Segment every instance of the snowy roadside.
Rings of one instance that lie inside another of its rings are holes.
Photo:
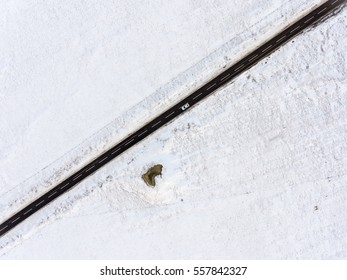
[[[8,179],[4,181],[1,191],[0,211],[2,219],[19,209],[75,171],[105,150],[148,121],[153,117],[153,113],[162,111],[176,101],[181,99],[203,83],[215,76],[223,67],[231,64],[265,40],[275,32],[289,24],[322,1],[314,1],[310,3],[298,0],[281,3],[283,1],[273,1],[272,5],[263,3],[260,4],[256,1],[248,1],[247,13],[239,15],[246,18],[241,22],[237,17],[223,29],[232,28],[232,33],[239,32],[232,36],[232,39],[226,42],[214,52],[175,78],[139,103],[120,115],[120,116],[73,149],[65,154],[53,163],[47,166],[34,175],[15,186],[7,185]],[[13,180],[21,177],[19,173],[28,174],[24,166],[31,168],[41,164],[38,160],[47,161],[45,151],[51,149],[39,140],[47,133],[39,130],[36,136],[34,131],[33,137],[26,139],[33,143],[30,147],[19,145],[12,147],[14,152],[3,160],[5,163],[1,170],[5,175],[0,177],[4,177],[13,172]],[[65,135],[66,131],[61,131],[62,137],[58,137],[60,142],[66,138],[59,149],[68,147],[71,139]],[[38,154],[22,153],[21,149],[31,150],[36,146],[44,152],[39,157]],[[73,122],[81,121],[77,115],[76,120],[70,119],[62,123],[68,126]],[[233,13],[246,12],[242,9],[232,9]],[[245,25],[246,19],[254,24],[250,26]],[[218,18],[221,25],[227,19]],[[190,46],[186,46],[185,52],[190,51]],[[13,168],[5,166],[9,161]],[[263,14],[265,8],[270,14]],[[217,29],[212,29],[209,33],[213,33]],[[50,145],[53,140],[46,140]],[[55,131],[51,136],[56,138]],[[193,12],[199,13],[199,9]],[[206,44],[202,40],[200,44]],[[223,34],[228,32],[223,30]],[[85,130],[90,131],[89,127]]]
[[[347,114],[346,66],[347,8],[341,13],[295,39],[293,43],[288,44],[194,109],[159,131],[105,167],[68,194],[25,223],[12,234],[1,240],[3,258],[129,258],[133,259],[166,258],[347,258],[347,221],[345,212],[346,190],[347,142],[346,126]],[[132,109],[122,121],[134,127],[141,122],[132,119],[138,112],[144,121],[152,114],[143,110],[156,103],[157,96],[169,99],[159,104],[160,108],[186,93],[187,89],[192,89],[225,62],[218,60],[224,52],[242,53],[244,46],[229,44],[189,70],[195,75],[184,75],[166,89]],[[164,164],[164,174],[156,189],[146,188],[139,175],[154,162]],[[117,135],[106,129],[107,134],[95,134],[96,139],[103,139],[91,154],[110,144],[108,135]],[[183,85],[192,78],[197,84]],[[246,32],[242,35],[251,38],[252,34]],[[262,24],[267,25],[269,16]],[[128,132],[123,128],[123,136]]]

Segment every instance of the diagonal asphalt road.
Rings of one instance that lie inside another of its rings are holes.
[[[346,0],[329,0],[278,34],[249,54],[240,60],[225,71],[213,79],[184,99],[163,113],[110,149],[63,181],[46,193],[10,217],[0,225],[0,237],[2,236],[26,219],[64,193],[68,191],[84,179],[92,174],[125,151],[139,142],[161,127],[168,123],[181,114],[195,105],[203,99],[210,95],[219,88],[228,83],[240,74],[244,72],[294,37],[300,33],[305,29],[318,21],[346,2]]]

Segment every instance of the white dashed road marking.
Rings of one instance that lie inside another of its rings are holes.
[[[59,189],[62,189],[69,185],[69,183],[66,184]]]
[[[241,65],[237,68],[234,70],[237,71],[242,68],[243,68],[244,64]]]
[[[285,34],[284,36],[283,36],[277,40],[276,39],[276,43],[277,43],[283,40],[286,36]]]
[[[290,33],[292,33],[299,28],[301,27],[299,26],[297,26],[297,27],[291,30]]]
[[[112,152],[111,154],[113,154],[119,151],[121,148],[118,148],[118,149]]]
[[[226,75],[222,78],[221,79],[220,81],[222,81],[229,77],[231,74],[230,73]]]
[[[319,12],[316,14],[320,14],[328,8],[326,7]]]
[[[77,175],[77,176],[73,178],[73,181],[77,179],[83,175],[81,174]]]
[[[98,162],[100,163],[106,160],[108,157],[107,156],[105,157],[101,160]]]
[[[202,96],[202,92],[199,93],[199,94],[194,97],[193,96],[193,100],[194,100],[200,96],[201,94]],[[230,75],[230,74],[229,73],[229,75]]]
[[[146,130],[144,131],[140,134],[137,136],[139,137],[147,132],[149,130]]]
[[[43,200],[38,203],[34,205],[38,206],[44,202],[44,200]]]
[[[134,141],[134,138],[130,140],[126,143],[125,142],[125,146],[129,144],[133,141]]]
[[[160,121],[159,121],[153,125],[152,124],[152,128],[159,124],[160,123],[162,122]]]
[[[335,0],[335,1],[331,3],[331,5],[335,4],[338,0]]]
[[[256,58],[257,56],[258,58],[258,54],[254,55],[251,59],[250,57],[249,61],[250,62]]]
[[[303,22],[305,23],[309,22],[311,20],[315,17],[313,16],[311,17],[305,21]]]
[[[171,116],[171,115],[175,113],[175,111],[172,112],[168,115],[164,118],[167,118]],[[147,131],[147,130],[146,129],[146,131]]]
[[[16,222],[19,218],[20,220],[20,217],[17,217],[16,219],[11,222],[12,223]]]
[[[47,197],[49,198],[58,192],[56,191],[54,192]]]
[[[0,231],[1,231],[7,228],[8,226],[7,224],[5,227],[1,228],[1,230]]]
[[[273,46],[271,45],[269,46],[263,50],[261,51],[264,52]]]
[[[94,165],[90,167],[85,171],[87,172],[95,167],[95,165]]]
[[[33,210],[32,209],[31,207],[30,209],[25,212],[24,215],[25,215]]]
[[[216,85],[216,83],[213,84],[206,89],[207,90],[208,90]]]

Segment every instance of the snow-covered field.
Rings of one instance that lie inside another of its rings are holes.
[[[347,196],[347,97],[346,78],[347,8],[339,14],[300,36],[192,110],[148,138],[21,225],[0,240],[2,258],[263,258],[347,258],[347,221],[344,207]],[[36,1],[5,2],[4,19],[0,26],[1,43],[0,70],[0,127],[4,133],[0,143],[0,198],[2,219],[53,185],[175,101],[190,93],[196,87],[284,26],[322,1],[242,1],[239,6],[231,1],[181,1],[150,3],[130,2],[88,2],[90,6],[85,6],[77,1],[51,3]],[[164,164],[163,176],[155,189],[148,188],[141,179],[141,174],[154,163]]]

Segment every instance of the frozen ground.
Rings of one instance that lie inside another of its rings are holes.
[[[5,195],[1,202],[2,209],[7,206],[9,200],[21,199],[33,191],[33,185],[38,184],[39,188],[47,188],[98,154],[105,146],[110,146],[154,115],[156,109],[161,110],[213,75],[224,66],[252,47],[279,27],[283,26],[294,18],[321,1],[310,1],[298,0],[285,2],[277,0],[259,2],[254,0],[241,1],[237,6],[231,1],[171,1],[153,2],[123,1],[89,1],[87,5],[82,1],[60,1],[54,4],[39,0],[3,1],[1,10],[0,41],[0,126],[2,133],[0,141],[0,195]]]
[[[340,14],[301,36],[246,73],[236,81],[120,157],[63,197],[26,222],[0,241],[2,258],[346,258],[347,246],[345,204],[347,194],[346,185],[347,148],[346,123],[347,118],[346,73],[346,37],[347,14],[345,8]],[[249,1],[240,14],[245,21],[229,29],[238,19],[228,22],[228,13],[238,14],[231,4],[215,29],[228,35],[219,34],[216,38],[223,39],[213,47],[214,41],[195,57],[180,61],[182,69],[168,67],[172,73],[163,73],[163,81],[149,85],[148,93],[138,97],[139,101],[148,96],[164,82],[217,48],[213,53],[118,119],[52,165],[22,184],[6,189],[2,196],[2,213],[9,213],[36,193],[42,191],[114,141],[112,129],[117,128],[121,136],[126,134],[128,127],[134,127],[142,121],[137,116],[145,120],[157,109],[165,107],[172,100],[181,96],[230,60],[223,61],[225,56],[232,58],[256,42],[251,37],[262,40],[277,24],[291,20],[310,5],[297,1],[281,5],[276,0],[272,4]],[[110,117],[110,108],[94,125],[87,122],[77,135],[67,136],[61,151],[65,152],[71,148],[67,144],[74,136],[82,140],[122,112],[117,112]],[[156,189],[146,187],[139,176],[153,163],[162,163],[165,169]],[[35,161],[31,161],[19,182],[36,171]],[[78,103],[70,103],[72,120],[66,120],[79,127],[79,120],[73,111]],[[124,98],[124,112],[137,102],[135,94],[130,103]],[[5,139],[16,152],[23,144]],[[46,148],[51,150],[50,161],[60,156],[51,146]],[[24,194],[24,190],[33,190],[22,200],[10,200]],[[4,153],[1,162],[12,162],[13,158]],[[191,51],[189,43],[185,42],[180,52]],[[56,118],[59,108],[46,111]],[[61,171],[59,167],[65,162],[69,163],[68,168]],[[255,22],[249,26],[245,24],[247,16]],[[113,79],[99,76],[106,84]],[[53,170],[60,170],[58,175],[49,177]],[[90,96],[96,89],[92,79]],[[82,120],[89,111],[80,110]],[[143,63],[144,75],[151,75]],[[258,11],[259,6],[264,5],[268,10]],[[41,131],[34,127],[30,129],[34,134]],[[162,66],[159,58],[155,69]],[[31,144],[37,144],[28,134]],[[12,181],[6,175],[3,182]],[[11,171],[10,164],[3,166]],[[13,100],[20,99],[13,93]],[[113,62],[106,59],[111,68]],[[141,84],[147,79],[142,76]],[[18,165],[13,170],[21,170]],[[4,96],[5,101],[12,98]],[[200,11],[200,16],[207,13]]]

